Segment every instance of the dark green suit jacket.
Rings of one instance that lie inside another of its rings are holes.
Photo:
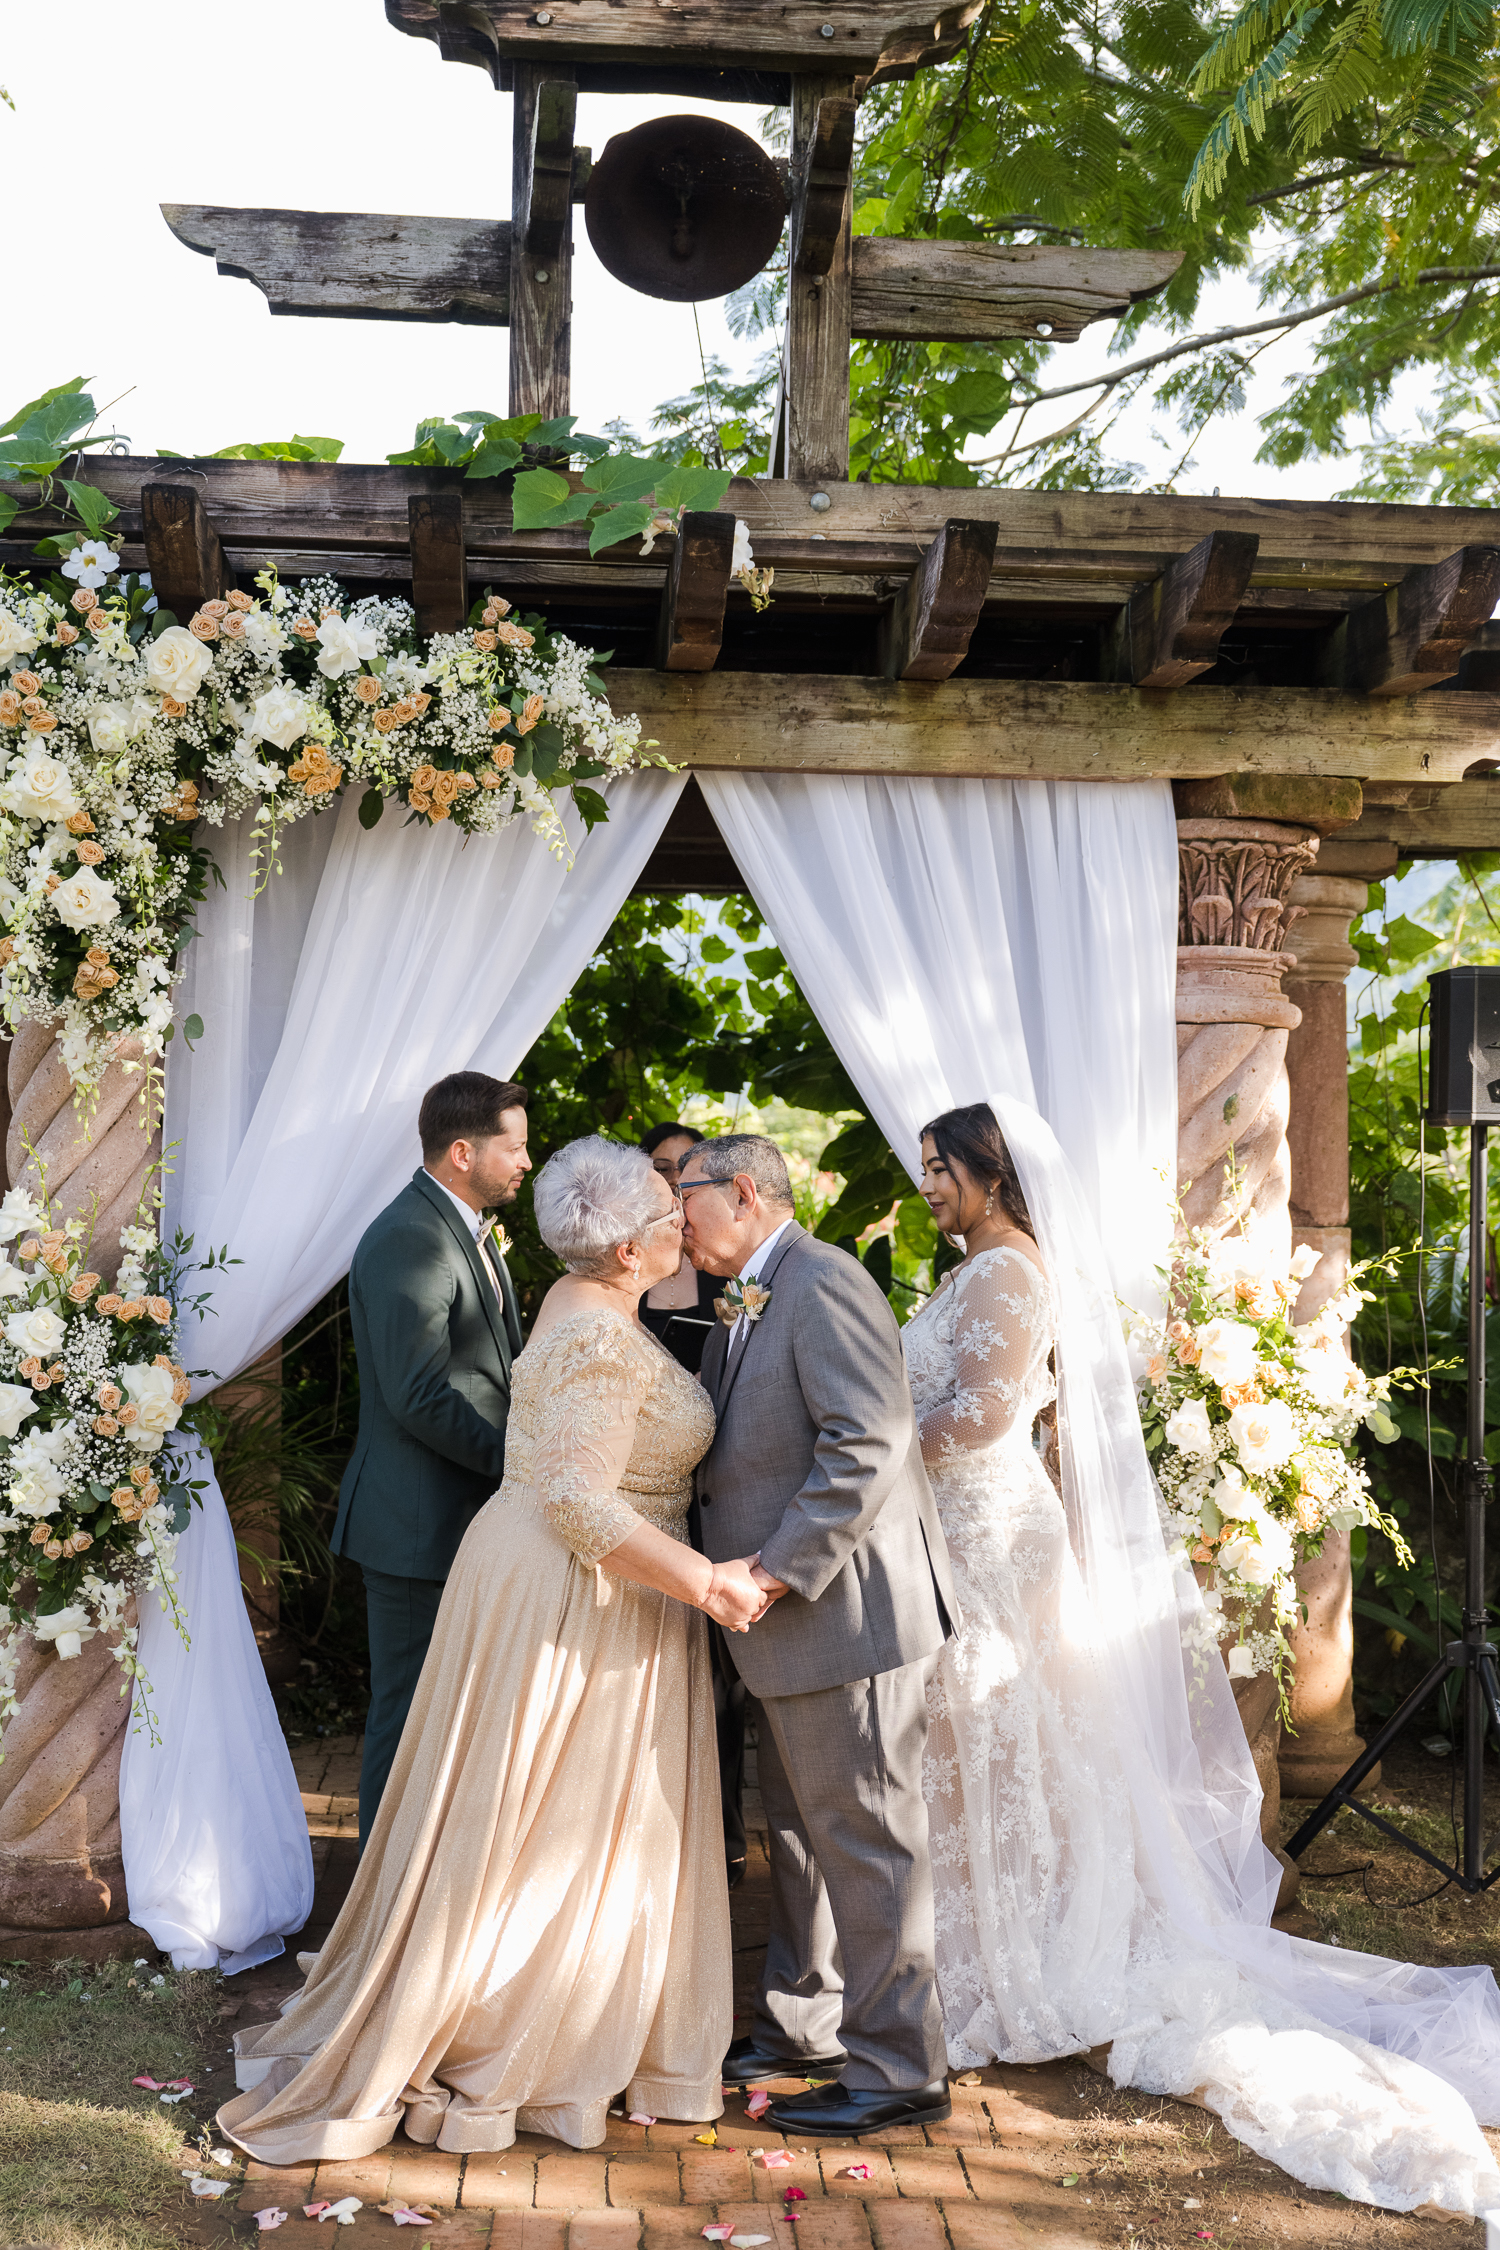
[[[445,1580],[468,1525],[502,1480],[512,1357],[522,1346],[518,1302],[503,1260],[496,1259],[504,1300],[498,1303],[473,1240],[451,1198],[420,1168],[410,1182],[364,1232],[350,1270],[349,1301],[360,1376],[360,1412],[356,1449],[342,1481],[331,1548],[380,1573],[432,1580]]]

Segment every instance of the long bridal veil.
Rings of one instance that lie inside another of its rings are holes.
[[[1223,1665],[1185,1654],[1201,1599],[1191,1571],[1168,1558],[1104,1251],[1078,1182],[1049,1126],[1024,1102],[988,1097],[1012,1153],[1055,1292],[1062,1474],[1070,1536],[1085,1584],[1108,1692],[1094,1722],[1125,1779],[1133,1809],[1139,1901],[1126,1986],[1126,2018],[1116,2030],[1108,2068],[1118,2085],[1202,2098],[1241,2138],[1309,2183],[1398,2210],[1433,2203],[1469,2213],[1500,2205],[1500,2175],[1475,2119],[1500,2124],[1500,1992],[1489,1969],[1416,1967],[1305,1942],[1269,1927],[1280,1870],[1258,1836],[1260,1791]]]

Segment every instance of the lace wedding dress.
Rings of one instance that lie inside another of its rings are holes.
[[[1151,1848],[1133,1805],[1116,1728],[1131,1723],[1110,1640],[1131,1633],[1131,1618],[1096,1616],[1074,1555],[1063,1505],[1031,1440],[1037,1412],[1055,1395],[1048,1363],[1056,1326],[1051,1285],[1030,1255],[1004,1248],[979,1254],[953,1271],[902,1333],[924,1456],[952,1559],[963,1625],[944,1652],[930,1696],[931,1726],[924,1769],[937,1909],[937,1968],[951,2065],[1037,2061],[1110,2045],[1109,2074],[1119,2086],[1201,2100],[1249,2145],[1306,2183],[1400,2210],[1432,2202],[1469,2213],[1500,2202],[1500,2176],[1471,2111],[1454,2085],[1401,2055],[1329,2026],[1226,1953],[1183,1932],[1163,1906]],[[1193,1904],[1207,1928],[1217,1916],[1207,1889]],[[1349,1954],[1332,1958],[1339,1971],[1382,1966]],[[1430,1974],[1389,1967],[1393,1981]],[[1298,1953],[1331,1957],[1287,1939]]]
[[[664,1594],[612,1576],[598,1561],[644,1520],[684,1540],[692,1471],[713,1438],[714,1414],[701,1388],[651,1336],[608,1310],[563,1317],[515,1359],[503,1487],[474,1520],[458,1553],[376,1825],[343,1909],[304,1986],[280,2021],[236,2036],[238,2096],[217,2113],[222,2129],[264,2163],[285,2164],[370,2155],[397,2132],[456,2153],[506,2149],[519,2127],[586,2148],[604,2140],[610,2099],[626,2088],[631,2108],[699,2121],[722,2113],[720,2062],[732,2031],[731,1962],[709,1653],[704,1617]]]

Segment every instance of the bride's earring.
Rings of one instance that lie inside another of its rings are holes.
[[[993,1204],[993,1189],[989,1189],[986,1193],[984,1212],[984,1217],[987,1219],[991,1216]]]

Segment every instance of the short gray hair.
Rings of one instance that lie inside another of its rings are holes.
[[[620,1243],[635,1237],[653,1220],[661,1216],[659,1177],[649,1159],[636,1149],[595,1134],[571,1141],[549,1158],[536,1178],[533,1200],[537,1226],[547,1247],[573,1272],[591,1278],[611,1271],[610,1252]]]
[[[795,1199],[784,1155],[774,1142],[761,1135],[734,1133],[713,1138],[694,1148],[685,1162],[711,1181],[727,1182],[739,1173],[750,1177],[763,1201],[779,1207],[793,1208]]]

